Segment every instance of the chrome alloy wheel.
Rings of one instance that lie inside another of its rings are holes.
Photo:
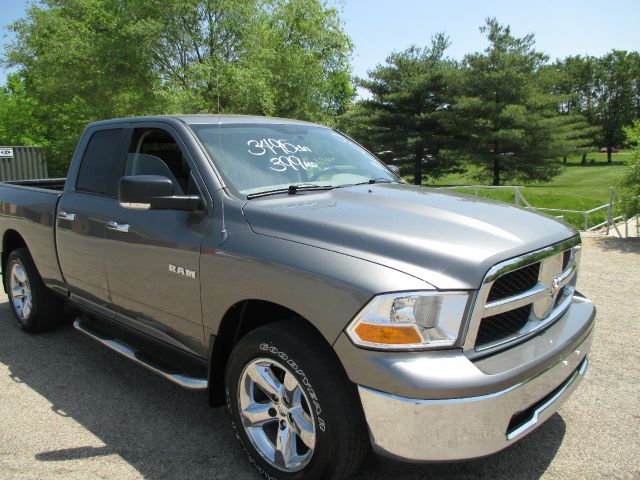
[[[291,372],[283,365],[273,359],[259,358],[246,365],[240,377],[238,388],[238,404],[244,430],[254,447],[266,461],[276,468],[285,472],[294,472],[303,469],[311,460],[316,442],[316,427],[309,400],[302,386]]]
[[[33,307],[33,301],[31,287],[25,269],[21,263],[14,262],[9,273],[9,296],[19,320],[23,323],[28,319]]]

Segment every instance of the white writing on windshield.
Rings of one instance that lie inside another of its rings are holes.
[[[318,167],[317,162],[302,160],[293,154],[300,152],[311,152],[310,148],[306,146],[292,143],[282,139],[262,138],[264,139],[253,139],[246,141],[249,147],[248,151],[251,155],[258,156],[262,156],[268,153],[277,156],[270,159],[270,169],[277,172],[283,172],[289,169],[298,170],[299,168],[305,170]]]
[[[282,139],[262,138],[264,139],[256,139],[248,140],[247,144],[249,147],[248,152],[253,155],[260,156],[270,152],[275,155],[291,155],[300,152],[312,152],[309,147],[301,145],[297,145]]]
[[[291,155],[292,156],[281,156],[270,159],[271,165],[271,169],[277,172],[284,172],[290,168],[297,171],[299,167],[304,170],[311,168],[317,168],[318,166],[315,162],[309,161],[304,161],[295,156]]]

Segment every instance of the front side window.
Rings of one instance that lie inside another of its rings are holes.
[[[167,132],[161,129],[134,129],[123,176],[152,175],[158,175],[166,177],[172,181],[175,195],[184,195],[193,194],[197,188],[189,166],[176,140]]]
[[[225,124],[219,125],[192,125],[191,127],[204,145],[228,186],[244,196],[275,190],[293,185],[312,185],[336,187],[365,182],[374,179],[385,181],[399,181],[390,171],[372,155],[342,135],[326,127],[291,124]]]

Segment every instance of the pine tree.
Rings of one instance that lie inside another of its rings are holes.
[[[342,121],[342,125],[349,134],[369,148],[377,152],[384,151],[387,157],[397,160],[408,160],[414,184],[422,184],[424,175],[437,176],[452,168],[456,164],[448,154],[455,138],[450,107],[452,96],[452,80],[456,73],[456,65],[444,56],[449,40],[443,35],[435,35],[429,47],[421,48],[413,46],[403,51],[391,54],[383,65],[379,65],[368,73],[368,79],[359,81],[359,86],[369,91],[371,98],[359,101]]]
[[[575,129],[585,121],[573,115],[560,115],[557,107],[561,100],[558,96],[546,91],[542,76],[543,69],[548,59],[544,54],[534,49],[534,37],[531,33],[521,38],[513,37],[509,28],[501,25],[494,19],[488,19],[480,31],[487,35],[490,44],[484,52],[467,55],[463,62],[463,80],[460,93],[453,106],[464,140],[461,148],[471,164],[477,168],[477,177],[490,178],[495,186],[510,180],[533,181],[547,180],[559,172],[561,163],[557,159],[587,142]]]

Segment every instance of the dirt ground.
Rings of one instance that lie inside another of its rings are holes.
[[[47,334],[32,336],[20,332],[7,304],[5,295],[0,298],[0,479],[227,479],[259,479],[233,438],[225,409],[208,409],[206,394],[182,390],[82,336],[69,326]],[[594,301],[599,311],[590,367],[583,383],[560,411],[538,430],[508,450],[484,459],[462,463],[412,467],[405,467],[381,462],[371,454],[356,479],[512,479],[565,478],[578,479],[607,478],[640,480],[640,270],[640,239],[626,239],[585,237],[579,290]]]

